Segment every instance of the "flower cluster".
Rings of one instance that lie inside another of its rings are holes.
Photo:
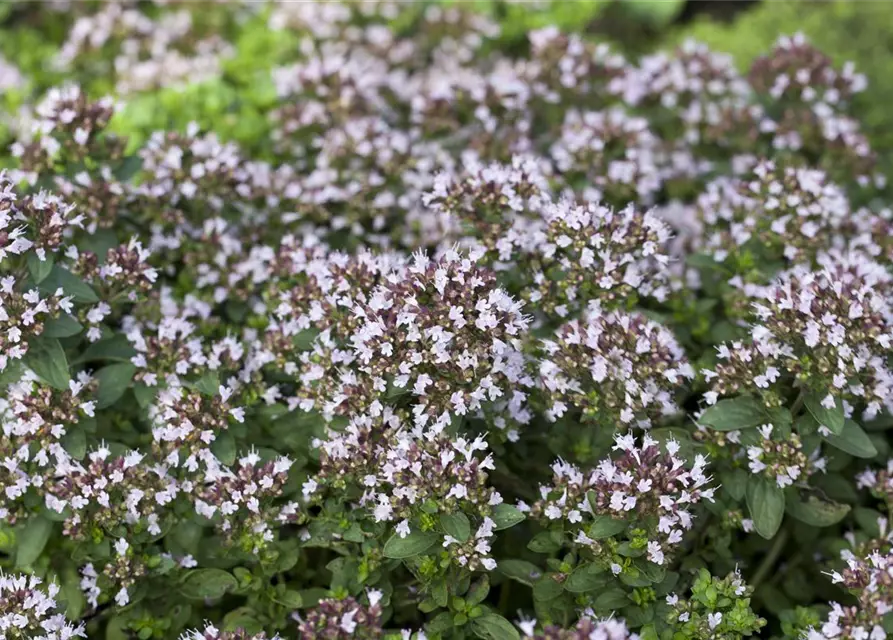
[[[889,387],[893,379],[885,360],[893,339],[889,301],[887,295],[889,278],[882,269],[858,253],[827,261],[823,268],[796,267],[782,274],[761,296],[761,301],[754,304],[755,321],[751,328],[751,340],[721,345],[718,349],[718,362],[715,369],[702,372],[712,386],[705,399],[713,404],[718,397],[749,391],[760,392],[771,405],[778,404],[778,388],[784,381],[793,381],[811,391],[827,393],[825,404],[833,405],[835,396],[864,403],[866,417],[876,416],[890,399]]]
[[[300,638],[325,638],[335,640],[347,639],[374,640],[382,637],[381,617],[382,613],[380,602],[382,595],[379,591],[368,591],[369,605],[363,605],[353,598],[348,598],[343,600],[327,599],[320,602],[318,606],[298,620],[298,633]]]
[[[850,639],[863,638],[878,640],[888,636],[882,624],[884,618],[893,608],[893,554],[875,551],[866,557],[858,557],[849,552],[845,558],[847,566],[842,572],[831,573],[832,581],[853,593],[857,599],[857,604],[845,606],[833,601],[827,620],[819,630],[811,630],[808,635],[809,640],[828,638]]]
[[[49,640],[67,640],[78,637],[86,637],[83,625],[74,626],[66,620],[64,614],[56,612],[57,608],[56,597],[61,589],[56,583],[50,583],[44,590],[41,580],[35,576],[17,575],[0,575],[0,631],[4,638],[14,639]]]
[[[541,632],[536,632],[536,620],[528,620],[518,623],[524,635],[524,640],[636,640],[639,636],[630,632],[623,620],[611,619],[600,620],[589,617],[582,617],[573,628],[565,629],[551,625],[545,626]]]
[[[279,640],[279,636],[268,636],[263,632],[255,634],[250,633],[241,628],[231,631],[223,631],[211,624],[207,624],[204,628],[189,631],[181,636],[180,640]]]
[[[664,328],[640,314],[617,311],[605,312],[598,306],[591,306],[582,321],[574,320],[560,327],[555,340],[544,342],[545,357],[540,361],[540,375],[550,403],[546,415],[552,420],[560,418],[572,407],[581,409],[584,417],[612,422],[619,419],[621,424],[649,428],[653,419],[679,412],[673,394],[683,380],[694,378],[694,371],[673,335]]]
[[[806,455],[802,450],[802,443],[798,434],[791,434],[787,440],[773,440],[774,425],[766,424],[759,427],[760,440],[758,444],[747,447],[748,466],[752,473],[763,475],[775,481],[781,489],[800,481],[806,481],[813,472],[826,470],[826,459]]]
[[[644,531],[641,547],[647,547],[648,560],[662,566],[683,538],[684,533],[692,527],[693,517],[689,509],[703,500],[712,501],[715,488],[708,486],[711,480],[705,473],[707,460],[698,454],[691,468],[686,468],[686,461],[678,456],[679,444],[673,441],[667,443],[662,451],[660,445],[648,435],[643,436],[641,445],[637,445],[632,435],[617,436],[614,450],[620,452],[619,457],[605,459],[592,471],[583,471],[563,461],[553,464],[553,483],[540,488],[540,498],[529,511],[533,517],[545,522],[560,521],[578,531],[574,543],[590,550],[598,556],[609,548],[587,534],[587,528],[592,521],[606,516],[627,523],[631,533],[640,526]],[[616,574],[622,569],[608,555],[607,559]]]
[[[578,205],[563,201],[551,205],[543,212],[547,222],[544,240],[535,249],[539,260],[532,265],[543,265],[531,275],[534,286],[528,297],[531,302],[560,317],[564,317],[590,300],[599,300],[615,305],[637,295],[648,296],[663,300],[670,290],[667,285],[669,257],[666,252],[666,244],[671,235],[669,227],[652,212],[641,213],[630,204],[619,211],[597,204]]]
[[[893,397],[893,223],[880,161],[856,115],[865,81],[850,65],[838,66],[799,36],[783,39],[743,75],[732,58],[689,40],[673,50],[626,58],[592,34],[567,33],[549,24],[557,3],[504,3],[488,18],[468,6],[390,2],[205,4],[55,2],[0,11],[0,41],[15,24],[14,64],[33,76],[26,80],[0,62],[0,126],[9,164],[0,185],[0,557],[29,575],[0,579],[0,636],[217,639],[517,637],[552,639],[691,638],[734,640],[768,629],[791,638],[811,626],[826,637],[880,637],[889,609],[889,538],[855,488],[892,503],[891,467],[864,471],[852,459],[887,456]],[[818,553],[842,546],[853,548],[832,580],[853,592],[817,627],[827,597],[809,573]],[[629,7],[587,3],[593,26]],[[542,27],[522,35],[505,17]],[[68,618],[52,611],[59,594]]]

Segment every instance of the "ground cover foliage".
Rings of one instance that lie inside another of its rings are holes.
[[[828,56],[801,32],[781,37],[748,63],[693,40],[642,54],[579,32],[566,5],[511,6],[366,3],[185,4],[52,3],[3,6],[0,81],[5,161],[0,187],[0,632],[3,638],[366,639],[583,639],[885,638],[893,632],[893,470],[888,432],[893,425],[893,248],[882,121],[863,105],[873,86],[856,64]]]

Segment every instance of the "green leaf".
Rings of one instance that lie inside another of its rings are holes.
[[[876,510],[864,507],[856,507],[853,511],[854,518],[859,527],[872,538],[878,538],[881,534],[881,521],[886,527],[886,517]]]
[[[203,395],[212,397],[219,395],[220,382],[216,372],[211,371],[206,373],[195,382],[195,388]]]
[[[63,573],[60,588],[62,597],[66,604],[66,614],[69,620],[79,620],[88,606],[83,591],[80,587],[80,576],[74,568],[70,566]]]
[[[460,542],[464,542],[468,540],[471,534],[470,522],[465,514],[461,512],[453,514],[441,514],[440,519],[441,525],[446,533]]]
[[[754,522],[755,529],[759,535],[767,539],[772,538],[778,530],[782,522],[785,509],[785,497],[784,493],[773,480],[761,476],[753,475],[748,480],[746,495],[747,506]]]
[[[749,474],[741,469],[734,469],[720,474],[721,486],[734,500],[741,501],[745,495]]]
[[[385,543],[383,551],[384,556],[390,558],[399,559],[410,558],[422,554],[435,544],[441,536],[432,532],[422,532],[418,530],[412,530],[408,536],[402,538],[397,534],[392,535],[390,539]]]
[[[68,314],[62,314],[58,317],[47,321],[44,326],[43,336],[51,338],[66,338],[76,335],[82,331],[83,327],[75,318]]]
[[[238,585],[236,578],[230,573],[221,569],[198,569],[189,572],[184,579],[181,589],[184,595],[190,598],[199,599],[209,598],[214,599],[219,598],[228,592],[235,589]]]
[[[727,272],[727,270],[722,262],[715,260],[712,256],[701,253],[695,253],[687,256],[685,259],[685,263],[698,269],[706,269]]]
[[[453,628],[453,615],[447,611],[443,611],[426,624],[425,629],[429,635],[434,635],[441,634],[448,631]]]
[[[611,612],[630,604],[631,602],[626,591],[618,588],[613,588],[601,592],[595,600],[593,605],[597,612]]]
[[[502,616],[495,613],[489,613],[481,617],[474,619],[471,626],[472,630],[477,637],[487,640],[519,640],[520,636],[518,631],[512,623]]]
[[[494,529],[498,531],[508,528],[523,521],[526,517],[520,510],[513,506],[508,504],[502,503],[494,507],[490,517],[494,521],[495,525]]]
[[[77,276],[58,265],[55,265],[48,276],[39,284],[39,289],[46,293],[53,294],[61,287],[66,296],[71,296],[74,301],[78,303],[92,304],[100,301],[99,298],[91,287],[85,283]]]
[[[625,521],[615,519],[607,515],[598,515],[593,518],[593,523],[590,527],[588,533],[589,537],[595,540],[609,538],[626,531],[628,525]]]
[[[655,585],[655,594],[657,597],[661,597],[665,596],[673,591],[680,578],[680,574],[672,571],[666,573],[663,579],[659,584]]]
[[[240,630],[249,634],[257,634],[263,630],[263,625],[255,618],[256,614],[253,608],[247,607],[240,607],[228,613],[223,617],[223,626],[226,631],[238,631]]]
[[[714,405],[707,408],[698,420],[699,423],[718,431],[726,431],[739,430],[762,425],[768,422],[769,418],[762,403],[756,398],[749,396],[721,400]]]
[[[126,619],[122,616],[116,616],[111,619],[106,626],[105,636],[105,640],[129,640],[130,636],[127,631],[127,624]]]
[[[8,361],[6,368],[0,371],[0,385],[5,385],[14,383],[20,380],[23,370],[23,365],[21,360],[16,359]]]
[[[605,585],[609,580],[608,576],[604,569],[593,563],[588,563],[580,566],[575,569],[564,583],[564,588],[568,591],[574,593],[584,593]]]
[[[786,500],[786,511],[794,518],[811,526],[818,527],[830,526],[839,522],[849,513],[851,506],[834,502],[828,502],[811,495],[806,501],[796,500],[789,496]]]
[[[211,444],[211,450],[215,457],[226,466],[230,466],[234,464],[236,457],[236,445],[235,440],[231,434],[225,432],[219,434]]]
[[[831,409],[825,408],[822,403],[828,394],[821,394],[812,392],[805,395],[805,406],[809,412],[819,424],[825,426],[835,434],[840,434],[844,427],[845,420],[842,400],[839,398],[835,398],[835,407]]]
[[[17,543],[15,561],[16,567],[24,567],[33,564],[40,556],[51,535],[54,523],[42,516],[36,516],[29,519],[27,523],[17,537]]]
[[[130,362],[133,357],[137,355],[137,351],[132,346],[125,336],[121,334],[117,334],[110,338],[98,341],[89,346],[86,350],[74,363],[98,361],[96,360],[107,360],[125,362]]]
[[[28,252],[26,259],[29,272],[33,279],[35,284],[39,284],[49,276],[54,266],[54,254],[47,254],[46,259],[41,261],[35,252]]]
[[[67,391],[70,379],[67,359],[65,353],[57,339],[40,337],[31,341],[25,359],[26,365],[43,380],[55,388]]]
[[[534,600],[546,602],[560,597],[564,592],[562,585],[554,579],[554,575],[551,574],[543,577],[535,583],[533,591]]]
[[[301,351],[306,351],[311,349],[316,339],[320,332],[318,328],[309,328],[303,330],[293,337],[293,344],[295,348]]]
[[[140,407],[145,408],[154,401],[156,391],[156,387],[152,387],[140,382],[136,382],[133,387],[134,394]]]
[[[554,531],[543,531],[534,536],[528,544],[526,548],[538,553],[552,553],[559,550],[562,544],[562,536],[560,532]]]
[[[142,169],[143,161],[139,155],[132,155],[125,157],[114,171],[114,174],[117,179],[122,182],[127,182]]]
[[[874,458],[878,453],[876,448],[869,437],[857,422],[849,419],[846,419],[840,432],[836,435],[833,433],[822,437],[825,441],[836,448],[856,457],[863,458]]]
[[[687,0],[630,0],[621,4],[630,14],[641,21],[650,23],[657,27],[664,27],[671,24],[681,12]]]
[[[68,428],[66,433],[61,440],[61,444],[68,454],[77,460],[83,459],[86,454],[86,435],[81,425],[77,425]]]
[[[99,384],[97,396],[97,409],[103,409],[109,407],[119,400],[128,389],[137,370],[136,366],[130,363],[115,363],[104,367],[97,372],[96,377]]]
[[[500,560],[497,567],[500,572],[507,577],[528,586],[532,586],[542,577],[543,573],[542,569],[533,563],[524,560],[516,559],[509,559],[507,560]]]
[[[473,606],[481,603],[487,596],[490,589],[490,585],[488,576],[485,573],[469,590],[465,597],[467,607],[468,606]]]

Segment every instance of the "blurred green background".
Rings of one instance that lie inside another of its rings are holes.
[[[440,0],[444,2],[472,6],[498,20],[504,30],[499,45],[509,53],[524,46],[526,31],[549,24],[598,40],[609,41],[630,57],[675,45],[687,38],[699,39],[717,50],[733,54],[743,71],[758,54],[766,52],[779,35],[801,31],[838,63],[851,59],[869,79],[869,90],[859,96],[856,108],[880,156],[885,159],[893,145],[893,118],[888,107],[893,101],[893,76],[887,68],[893,58],[893,0],[829,1],[774,0],[540,0],[509,2],[499,0]],[[268,10],[259,2],[206,3],[196,0],[180,4],[194,12],[194,20],[222,29],[236,48],[236,55],[225,63],[222,77],[177,90],[169,89],[132,96],[114,125],[119,132],[133,135],[135,145],[153,130],[182,126],[193,120],[258,151],[267,125],[263,113],[276,100],[269,69],[294,59],[297,49],[298,33],[268,29]],[[6,127],[20,106],[54,85],[71,80],[86,86],[93,96],[111,92],[112,82],[106,75],[86,72],[74,78],[54,69],[50,63],[75,19],[74,9],[50,11],[45,3],[20,1],[0,3],[0,54],[19,68],[29,81],[24,89],[5,92],[0,103],[5,112],[0,119],[0,130]],[[406,12],[420,11],[431,1],[406,2]],[[76,12],[88,11],[92,0],[76,0]],[[151,15],[154,7],[146,2],[144,10]]]

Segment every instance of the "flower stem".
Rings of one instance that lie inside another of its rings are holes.
[[[766,577],[773,568],[787,541],[789,535],[787,529],[782,529],[775,538],[772,546],[755,573],[751,581],[751,585],[755,591],[758,586]]]

